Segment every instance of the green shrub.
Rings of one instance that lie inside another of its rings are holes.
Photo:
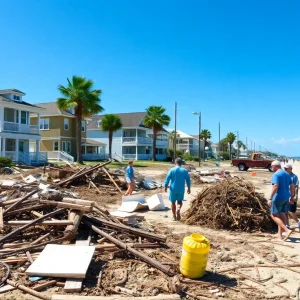
[[[9,167],[13,166],[12,165],[12,159],[7,157],[0,157],[0,168]]]
[[[230,158],[230,156],[228,152],[221,152],[220,155],[224,160],[229,160]]]
[[[183,155],[183,154],[182,150],[176,150],[176,157],[182,157]]]
[[[199,160],[199,157],[197,156],[192,156],[192,160],[196,162],[200,161]]]
[[[187,161],[192,161],[192,155],[188,153],[185,153],[183,156],[183,158]]]
[[[167,150],[167,156],[173,159],[174,155],[174,150],[170,148],[168,149]]]

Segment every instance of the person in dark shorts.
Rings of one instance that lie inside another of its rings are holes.
[[[292,170],[293,166],[290,164],[286,164],[284,167],[285,171],[290,174],[293,183],[295,187],[295,192],[293,196],[290,200],[288,206],[288,217],[292,219],[296,222],[297,222],[298,227],[300,228],[300,220],[297,218],[296,213],[297,208],[298,192],[299,181],[297,175],[292,172]],[[289,222],[288,220],[287,226],[289,229]]]
[[[295,188],[290,175],[286,171],[282,170],[280,161],[273,161],[271,165],[274,173],[272,176],[272,189],[270,197],[268,204],[270,208],[271,216],[273,220],[278,226],[278,233],[274,236],[277,238],[287,240],[293,231],[286,227],[287,221],[288,205],[291,195],[294,195]],[[283,238],[282,233],[285,232],[285,238]]]

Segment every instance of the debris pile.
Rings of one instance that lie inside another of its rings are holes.
[[[269,209],[267,201],[262,194],[255,192],[255,188],[250,182],[237,178],[229,178],[214,184],[200,192],[193,201],[190,208],[185,212],[183,220],[187,225],[200,225],[215,229],[239,230],[248,232],[257,231],[267,231],[272,229],[273,223],[270,218]]]
[[[55,286],[61,287],[60,292],[81,292],[84,279],[89,286],[88,295],[99,295],[122,294],[134,296],[151,296],[153,292],[161,294],[171,294],[175,292],[168,286],[169,277],[176,274],[176,264],[163,264],[147,251],[154,251],[158,248],[167,248],[166,237],[153,230],[149,232],[122,224],[119,219],[113,216],[103,207],[92,201],[75,198],[59,186],[66,185],[79,179],[86,174],[91,175],[90,170],[83,171],[75,173],[68,178],[54,185],[39,184],[37,187],[34,182],[29,185],[24,185],[25,193],[18,187],[18,194],[10,190],[7,198],[0,201],[0,277],[7,277],[5,286],[0,288],[11,289],[16,288],[42,299],[52,299],[38,291]],[[131,290],[126,285],[128,279],[131,286],[134,281],[133,273],[141,268],[145,273],[152,285],[147,289]],[[121,278],[112,280],[115,259],[119,265],[121,259],[129,266]],[[159,275],[162,279],[162,285],[153,285],[154,279]],[[21,197],[12,199],[12,195],[17,195]],[[2,264],[6,264],[7,268],[1,268]],[[90,278],[97,279],[90,282]]]
[[[214,183],[224,179],[225,178],[231,177],[230,172],[228,171],[217,169],[208,169],[206,170],[197,171],[195,170],[191,171],[190,176],[193,182],[197,184],[208,183]]]

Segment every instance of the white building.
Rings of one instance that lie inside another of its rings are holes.
[[[47,152],[41,153],[40,150],[40,130],[38,125],[30,125],[30,113],[36,113],[40,117],[41,108],[26,102],[22,98],[26,94],[16,89],[6,89],[4,90],[0,90],[0,156],[9,157],[15,162],[21,162],[29,165],[43,162],[47,160]],[[30,153],[29,146],[30,142],[35,142],[36,146],[36,151]]]
[[[117,114],[121,119],[123,126],[121,129],[113,133],[112,150],[113,157],[129,160],[148,160],[152,158],[153,144],[152,133],[152,129],[148,128],[143,124],[143,120],[146,114],[145,112],[139,112],[135,113],[121,113]],[[109,149],[108,145],[109,143],[108,132],[102,131],[101,125],[101,121],[104,115],[96,115],[92,117],[92,121],[88,122],[87,129],[87,138],[107,145],[106,152],[108,153]],[[164,131],[158,133],[156,141],[156,156],[157,160],[163,160],[167,158],[166,152],[168,148],[168,132]]]
[[[189,153],[193,156],[199,156],[198,151],[199,153],[199,141],[198,137],[199,136],[186,134],[185,132],[178,130],[177,129],[176,149],[179,150],[183,151],[183,153]],[[201,158],[205,157],[204,156],[204,142],[205,141],[201,140],[200,148]],[[170,138],[169,147],[173,149],[173,142]],[[171,129],[167,129],[170,133],[174,130]]]

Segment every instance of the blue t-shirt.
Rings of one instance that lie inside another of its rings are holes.
[[[299,183],[298,178],[296,174],[293,173],[291,174],[290,175],[292,179],[292,183],[296,186],[295,187],[299,186]]]
[[[134,177],[134,171],[132,166],[128,166],[126,169],[126,178],[128,178],[133,179]]]
[[[185,189],[185,181],[187,185],[190,190],[190,177],[187,170],[181,167],[177,166],[169,170],[169,171],[165,180],[165,186],[168,186],[170,181],[171,181],[170,190],[171,192],[178,193],[184,193]]]
[[[274,184],[278,184],[278,189],[274,196],[273,195],[272,201],[283,202],[289,200],[290,196],[290,185],[293,183],[290,174],[281,169],[277,171],[272,175],[272,180],[271,182],[274,186]]]

